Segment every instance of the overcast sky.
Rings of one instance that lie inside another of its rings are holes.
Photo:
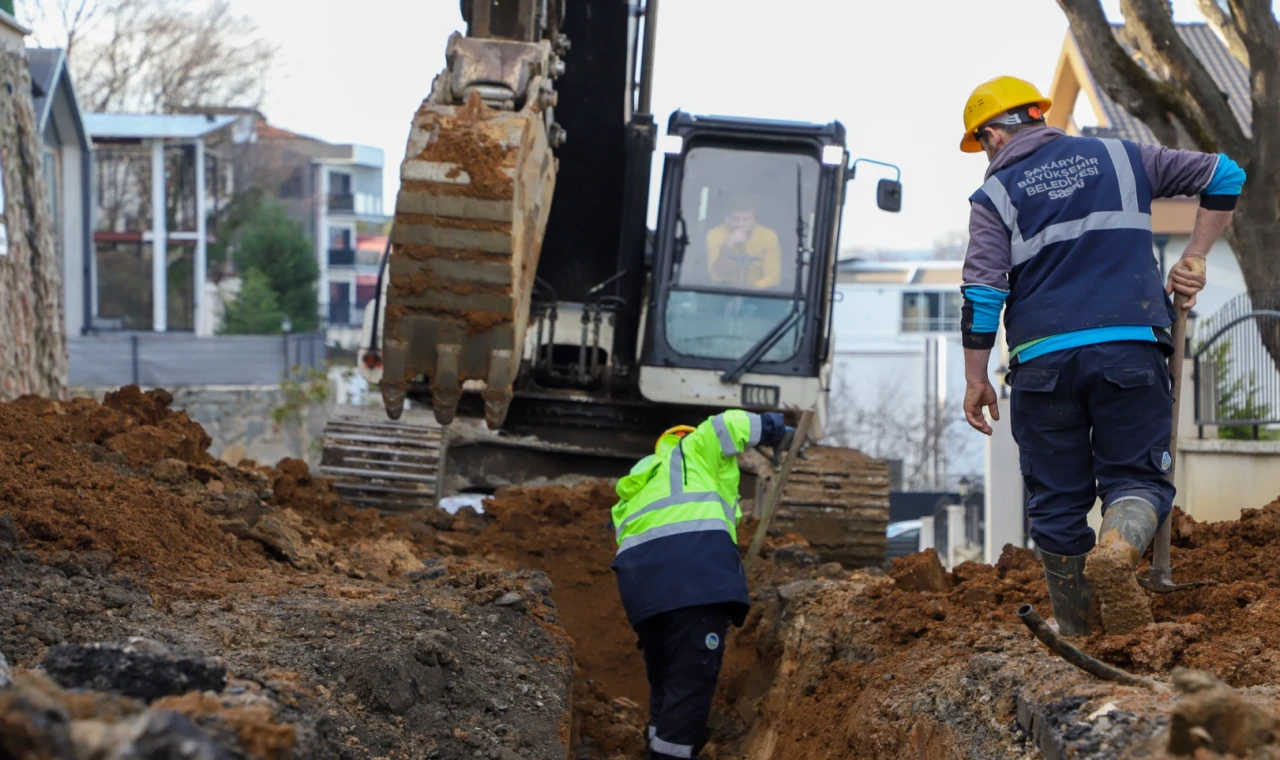
[[[660,5],[654,108],[662,125],[672,110],[821,121],[837,119],[847,125],[851,153],[900,165],[905,199],[900,214],[881,213],[873,204],[878,167],[868,167],[850,186],[842,245],[899,250],[930,248],[938,237],[967,228],[967,196],[981,183],[986,157],[959,152],[963,102],[976,84],[1003,73],[1027,78],[1047,91],[1068,25],[1055,0],[989,0],[979,3],[956,0],[787,0],[770,12],[756,11],[767,4],[740,0],[667,0]],[[464,28],[456,0],[310,0],[232,0],[237,10],[255,20],[264,36],[278,46],[279,56],[264,110],[274,124],[337,142],[357,142],[381,147],[386,153],[386,206],[393,203],[410,120],[443,64],[447,35]],[[1201,21],[1193,0],[1174,0],[1178,20]],[[1108,14],[1119,21],[1119,0],[1107,0]]]

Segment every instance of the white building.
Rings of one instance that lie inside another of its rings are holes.
[[[317,252],[322,260],[320,290],[322,300],[327,297],[328,340],[350,350],[359,344],[365,304],[373,297],[378,266],[383,252],[378,243],[385,243],[386,235],[379,235],[388,220],[383,207],[383,181],[384,153],[381,149],[362,145],[336,145],[330,154],[313,159],[319,185],[316,205],[316,229],[324,232],[316,238]]]
[[[984,471],[981,436],[966,426],[961,409],[965,387],[963,351],[960,336],[961,300],[961,261],[867,261],[852,259],[839,263],[835,312],[835,361],[829,407],[829,433],[834,441],[858,448],[872,456],[902,460],[904,490],[951,490],[962,476],[975,480]]]
[[[327,342],[351,350],[358,346],[365,306],[373,297],[378,270],[390,225],[389,209],[394,203],[383,203],[384,152],[380,148],[357,144],[337,144],[269,124],[258,114],[255,146],[239,158],[240,172],[247,182],[270,188],[292,218],[300,222],[312,240],[321,275],[317,284],[320,315],[326,326]]]

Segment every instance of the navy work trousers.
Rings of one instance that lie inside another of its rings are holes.
[[[722,665],[726,634],[730,623],[729,615],[721,605],[681,608],[660,614],[641,622],[637,627],[650,688],[650,721],[648,733],[649,756],[651,760],[696,757],[706,740],[706,731],[716,685]]]
[[[1014,366],[1005,380],[1013,387],[1011,398],[1012,433],[1019,448],[1021,471],[1025,482],[1031,535],[1039,547],[1054,554],[1074,556],[1089,552],[1096,540],[1086,518],[1098,496],[1104,511],[1121,496],[1140,496],[1155,505],[1161,522],[1170,514],[1175,490],[1167,475],[1172,463],[1169,447],[1172,422],[1172,381],[1163,350],[1155,343],[1126,341],[1091,345],[1049,353]]]

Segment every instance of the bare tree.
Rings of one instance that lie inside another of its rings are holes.
[[[952,475],[976,473],[950,473],[949,469],[955,460],[965,455],[973,444],[973,437],[966,434],[960,400],[951,400],[935,409],[927,409],[925,404],[903,404],[901,384],[896,382],[882,382],[870,393],[858,393],[843,375],[837,374],[831,391],[825,435],[833,444],[854,448],[871,457],[903,461],[903,488],[915,491],[945,490]]]
[[[1230,107],[1228,99],[1177,31],[1168,0],[1120,0],[1125,24],[1118,37],[1106,17],[1099,0],[1058,0],[1092,75],[1105,94],[1146,124],[1164,145],[1227,153],[1244,167],[1249,178],[1227,235],[1238,261],[1255,309],[1280,309],[1280,271],[1275,252],[1275,241],[1280,239],[1280,28],[1269,0],[1197,0],[1210,25],[1222,36],[1229,51],[1249,69],[1252,110],[1251,130],[1241,125]],[[1272,358],[1280,367],[1280,332],[1279,328],[1263,336]],[[1143,56],[1145,68],[1121,45],[1121,40]]]
[[[110,12],[109,6],[114,4],[114,0],[107,2],[99,0],[27,0],[19,4],[26,16],[32,23],[38,40],[44,44],[64,48],[70,56],[79,38],[99,21],[104,14]]]
[[[257,108],[265,97],[265,77],[274,59],[274,50],[248,18],[234,15],[227,0],[27,0],[28,11],[45,29],[45,34],[61,34],[60,45],[66,47],[80,99],[87,110],[169,113],[195,109],[234,106]]]

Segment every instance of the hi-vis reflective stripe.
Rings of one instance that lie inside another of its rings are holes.
[[[629,549],[656,539],[688,533],[722,530],[727,533],[730,525],[720,518],[710,518],[698,520],[685,521],[652,528],[641,534],[624,539],[620,543],[616,554],[620,554]]]
[[[1090,231],[1126,229],[1150,230],[1151,219],[1148,214],[1126,211],[1103,211],[1090,214],[1083,218],[1048,226],[1030,240],[1022,241],[1012,245],[1012,264],[1016,266],[1032,258],[1047,245],[1072,240]]]
[[[616,538],[620,540],[626,526],[641,516],[665,508],[687,504],[718,502],[723,509],[726,521],[730,524],[736,523],[736,512],[734,506],[728,503],[718,492],[693,492],[685,493],[683,489],[683,448],[678,446],[673,450],[670,462],[670,496],[657,500],[629,515],[616,527]],[[649,535],[660,528],[654,528],[634,538],[641,538]],[[619,553],[625,548],[634,544],[620,541]]]
[[[722,454],[727,457],[732,457],[743,453],[744,449],[740,449],[735,442],[728,428],[727,421],[724,414],[719,414],[712,418],[713,427],[721,444]],[[760,415],[753,413],[748,413],[749,433],[748,447],[759,445],[762,434],[762,424]]]
[[[712,418],[712,424],[720,443],[723,455],[727,457],[732,457],[741,453],[733,439],[732,435],[729,431],[723,414],[719,414]]]
[[[627,525],[641,516],[649,513],[670,507],[689,504],[719,502],[724,512],[725,518],[731,525],[735,520],[735,510],[720,494],[712,492],[694,492],[685,494],[676,494],[653,502],[627,516],[616,529],[616,536],[620,538]]]
[[[650,749],[654,752],[680,758],[692,758],[693,752],[693,746],[676,744],[662,740],[661,738],[657,737],[656,732],[651,736],[650,745]]]
[[[1088,232],[1103,230],[1132,229],[1149,231],[1151,227],[1150,215],[1139,211],[1136,179],[1131,161],[1121,141],[1110,138],[1100,138],[1111,160],[1117,180],[1122,211],[1098,211],[1076,220],[1050,225],[1029,239],[1024,240],[1018,225],[1017,210],[1004,186],[997,177],[990,177],[981,188],[991,201],[1002,221],[1011,231],[1012,266],[1016,266],[1030,260],[1046,246],[1075,239]]]

